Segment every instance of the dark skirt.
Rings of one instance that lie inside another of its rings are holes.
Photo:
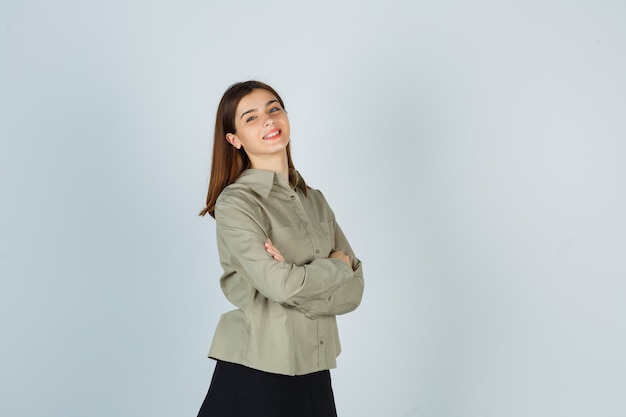
[[[299,376],[289,376],[264,372],[233,363],[218,361],[216,366],[208,393],[199,412],[198,417],[337,417],[331,383],[330,372],[327,370]]]

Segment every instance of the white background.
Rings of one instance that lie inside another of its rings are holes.
[[[270,83],[281,93],[291,117],[294,162],[311,186],[323,190],[365,268],[366,290],[361,308],[339,320],[344,350],[332,378],[340,417],[626,416],[626,187],[626,75],[626,4],[620,1],[405,1],[401,2],[155,1],[1,1],[0,15],[0,416],[15,417],[195,416],[208,388],[214,362],[205,358],[219,315],[231,308],[220,292],[213,219],[196,216],[205,203],[214,116],[220,95],[233,82],[254,78]]]

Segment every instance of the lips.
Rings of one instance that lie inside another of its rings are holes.
[[[270,140],[278,138],[280,136],[281,132],[279,129],[274,129],[270,131],[264,136],[263,135],[263,140]]]

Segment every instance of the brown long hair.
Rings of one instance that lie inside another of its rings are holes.
[[[236,133],[235,121],[236,109],[241,99],[256,89],[263,89],[268,91],[276,97],[283,109],[286,109],[282,99],[272,87],[259,81],[250,80],[233,84],[227,89],[222,97],[217,110],[214,134],[213,152],[210,178],[206,202],[206,206],[198,215],[203,216],[208,213],[214,218],[215,203],[218,197],[225,187],[235,182],[242,172],[251,167],[250,161],[243,148],[237,149],[226,141],[226,133]],[[289,168],[294,168],[290,152],[290,143],[286,148]]]

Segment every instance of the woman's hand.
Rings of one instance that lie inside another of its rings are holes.
[[[344,262],[349,266],[352,268],[352,264],[349,256],[344,253],[343,251],[339,250],[330,253],[329,258],[335,258],[340,260]]]
[[[275,247],[269,238],[268,238],[266,242],[265,241],[265,246],[267,253],[271,255],[273,259],[279,261],[284,262],[284,259],[280,252]]]

